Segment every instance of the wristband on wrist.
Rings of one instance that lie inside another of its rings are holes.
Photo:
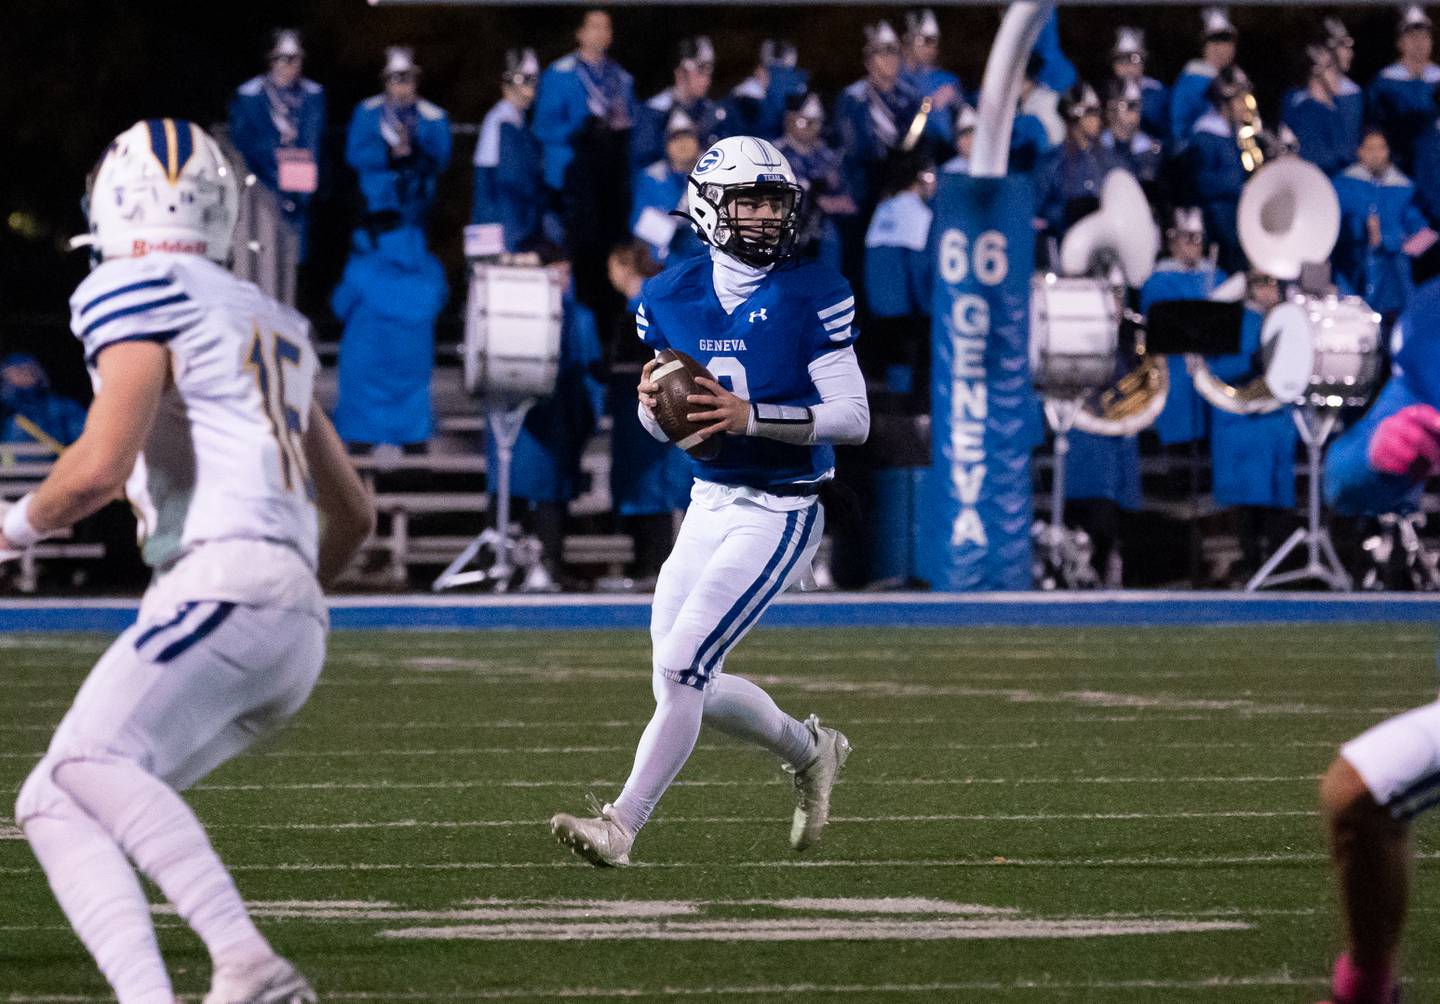
[[[0,526],[0,531],[8,541],[20,548],[26,548],[43,539],[46,535],[34,527],[29,520],[27,511],[34,493],[24,496],[6,511],[3,522]]]

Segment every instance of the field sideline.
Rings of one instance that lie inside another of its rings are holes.
[[[727,1000],[1314,1002],[1340,936],[1314,798],[1316,782],[1339,741],[1387,715],[1434,698],[1436,631],[1426,624],[1263,627],[760,630],[733,655],[727,669],[762,681],[788,711],[813,712],[845,729],[857,748],[835,797],[835,821],[823,844],[805,856],[789,852],[787,781],[768,757],[709,734],[633,851],[636,868],[605,872],[578,865],[551,842],[544,822],[556,809],[580,810],[586,790],[613,797],[650,709],[647,638],[642,631],[336,632],[329,666],[310,704],[284,736],[207,778],[189,797],[272,940],[310,974],[325,1001]],[[65,923],[9,814],[14,793],[107,637],[101,634],[0,634],[0,888],[0,1003],[106,1001],[105,986]],[[1432,822],[1419,824],[1421,873],[1406,971],[1416,1000],[1435,997],[1440,961],[1424,950],[1440,897]],[[204,950],[173,917],[157,907],[161,939],[181,994],[196,1001],[209,980]]]

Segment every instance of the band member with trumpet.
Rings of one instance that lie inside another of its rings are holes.
[[[1365,130],[1356,162],[1333,180],[1341,211],[1341,231],[1333,259],[1336,273],[1388,323],[1392,323],[1412,295],[1411,256],[1424,253],[1437,239],[1417,207],[1414,184],[1391,163],[1389,144],[1378,125]]]
[[[1346,950],[1335,963],[1331,998],[1332,1004],[1389,1004],[1398,999],[1397,963],[1413,869],[1412,818],[1435,803],[1440,771],[1440,703],[1429,703],[1384,721],[1343,745],[1322,781],[1319,795],[1329,834],[1347,931]],[[1391,378],[1363,419],[1335,441],[1328,454],[1325,481],[1327,500],[1335,511],[1346,515],[1379,514],[1414,509],[1424,481],[1440,471],[1440,281],[1420,288],[1397,324],[1395,340],[1399,342]]]
[[[1345,112],[1340,105],[1341,74],[1332,51],[1325,46],[1312,45],[1307,48],[1309,68],[1306,86],[1287,95],[1280,122],[1292,131],[1299,144],[1298,154],[1321,169],[1327,176],[1336,174],[1351,162],[1356,141],[1351,141]]]
[[[1202,10],[1202,53],[1200,58],[1187,63],[1171,90],[1169,116],[1169,146],[1178,153],[1189,143],[1195,124],[1206,112],[1210,104],[1209,89],[1218,74],[1232,66],[1235,62],[1237,33],[1225,7],[1210,7]]]
[[[899,37],[889,23],[883,20],[865,28],[864,61],[866,76],[847,87],[837,99],[833,116],[842,154],[847,186],[867,218],[873,206],[885,157],[904,141],[920,107],[921,99],[907,79],[901,75],[901,53]]]
[[[1179,207],[1172,212],[1172,225],[1164,232],[1169,255],[1161,260],[1140,291],[1140,311],[1146,314],[1155,303],[1175,300],[1207,299],[1228,277],[1205,252],[1205,235],[1201,210],[1196,207]],[[1161,443],[1168,446],[1208,439],[1209,409],[1197,393],[1188,374],[1184,356],[1168,357],[1169,389],[1165,405],[1154,426]]]
[[[1258,120],[1254,113],[1254,100],[1249,79],[1239,67],[1230,66],[1212,79],[1209,88],[1210,110],[1196,120],[1193,134],[1183,156],[1186,179],[1203,212],[1206,229],[1219,247],[1219,263],[1229,271],[1245,268],[1245,256],[1240,244],[1237,221],[1239,199],[1251,170],[1265,159],[1267,139],[1258,130]],[[1247,168],[1247,155],[1252,165]]]
[[[904,60],[902,76],[921,97],[930,99],[932,114],[928,116],[924,128],[925,137],[938,148],[949,148],[954,142],[954,109],[964,101],[964,86],[956,75],[938,65],[940,30],[934,11],[928,8],[909,12],[905,15]]]
[[[1437,112],[1434,92],[1440,81],[1440,67],[1431,61],[1433,45],[1432,22],[1419,3],[1405,6],[1397,27],[1396,47],[1400,59],[1382,70],[1372,82],[1367,93],[1367,118],[1382,128],[1390,142],[1394,161],[1404,170],[1412,170],[1416,141],[1423,131],[1434,123]]]
[[[1217,408],[1211,412],[1212,492],[1217,508],[1239,508],[1240,519],[1239,535],[1244,565],[1252,571],[1260,566],[1263,557],[1286,538],[1296,501],[1294,469],[1299,432],[1286,409],[1260,414],[1236,414]],[[1260,353],[1263,316],[1284,299],[1281,284],[1275,277],[1253,269],[1247,274],[1245,311],[1238,354],[1209,358],[1209,368],[1217,377],[1231,384],[1239,384],[1254,376],[1255,361]]]

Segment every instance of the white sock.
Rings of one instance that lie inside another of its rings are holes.
[[[184,801],[171,788],[133,763],[122,761],[71,761],[56,769],[56,781],[99,822],[142,871],[156,885],[205,944],[217,968],[266,959],[275,953],[250,919],[236,887],[209,842],[203,828]]]
[[[621,793],[613,802],[616,819],[634,834],[648,821],[655,807],[694,749],[700,731],[705,699],[703,691],[667,680],[657,672],[651,681],[656,700],[656,709],[639,742],[632,770]]]
[[[25,835],[47,876],[60,907],[114,991],[120,1004],[173,1004],[175,996],[157,944],[147,900],[128,861],[107,833],[77,805],[71,803],[23,821]]]
[[[815,738],[804,724],[783,712],[762,688],[743,678],[722,673],[711,679],[705,693],[703,722],[734,737],[759,745],[793,766],[804,767],[816,756]]]

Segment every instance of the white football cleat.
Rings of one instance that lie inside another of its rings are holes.
[[[628,855],[635,836],[613,817],[613,806],[609,803],[597,807],[598,816],[593,818],[580,818],[562,812],[552,817],[550,824],[552,834],[558,842],[589,863],[598,867],[622,867],[631,864]]]
[[[306,980],[290,962],[278,956],[237,968],[227,967],[215,970],[210,990],[202,1004],[316,1004],[318,998]]]
[[[795,807],[790,840],[793,850],[802,851],[817,843],[829,817],[830,793],[851,751],[851,746],[847,738],[836,729],[820,726],[818,717],[812,714],[804,723],[815,738],[817,755],[807,766],[800,768],[786,764],[785,769],[794,774]]]

